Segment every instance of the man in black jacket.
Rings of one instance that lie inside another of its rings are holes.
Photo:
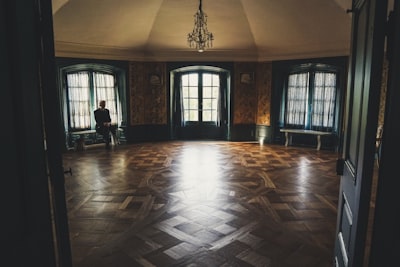
[[[99,108],[94,111],[94,113],[96,124],[96,132],[102,135],[106,145],[106,149],[110,147],[110,131],[114,137],[116,141],[116,125],[112,125],[111,123],[111,119],[109,109],[105,108],[106,104],[106,100],[101,100],[99,103]]]

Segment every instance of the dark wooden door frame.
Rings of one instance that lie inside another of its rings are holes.
[[[3,34],[0,44],[1,65],[4,69],[1,73],[5,90],[1,89],[4,102],[3,110],[5,115],[3,125],[7,125],[3,154],[7,155],[3,172],[7,174],[3,182],[4,202],[6,208],[2,210],[6,219],[3,257],[2,261],[17,266],[57,266],[68,267],[72,266],[64,185],[64,172],[62,164],[63,132],[60,126],[61,120],[59,102],[55,79],[54,44],[51,0],[38,0],[32,1],[15,0],[0,2],[0,26]]]
[[[398,49],[400,46],[400,0],[395,0],[393,13],[390,14],[388,28],[387,57],[389,62],[387,94],[386,98],[384,127],[382,141],[381,159],[379,170],[379,176],[375,206],[375,211],[369,267],[389,267],[398,262],[400,247],[400,216],[399,195],[400,182],[398,177],[399,165],[398,154],[400,150],[400,137],[399,139],[400,125],[399,121],[400,113],[400,50]]]
[[[40,15],[38,24],[40,29],[39,39],[41,44],[39,52],[39,58],[40,70],[39,74],[41,82],[43,115],[46,149],[46,159],[48,167],[49,184],[51,207],[51,212],[54,216],[53,222],[54,228],[54,239],[56,258],[58,265],[64,267],[72,266],[72,259],[70,243],[64,180],[64,171],[62,157],[62,153],[65,149],[64,144],[62,118],[60,106],[61,100],[57,90],[55,52],[54,45],[52,9],[51,1],[47,0],[41,0],[37,11]]]

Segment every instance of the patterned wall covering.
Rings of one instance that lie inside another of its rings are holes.
[[[130,88],[129,92],[130,106],[130,121],[131,125],[158,125],[167,124],[167,97],[166,70],[166,63],[158,62],[130,62],[129,69]],[[233,110],[234,115],[233,124],[254,124],[270,126],[271,79],[272,63],[243,62],[235,63],[234,71]]]
[[[257,108],[258,106],[257,115],[257,122],[256,120],[257,125],[261,125],[270,126],[271,89],[272,71],[272,63],[260,63],[257,65],[256,78],[257,76],[256,83],[256,89],[258,93],[258,101]]]
[[[257,78],[255,73],[256,69],[257,63],[247,63],[241,62],[239,63],[235,63],[234,68],[234,75],[233,106],[234,111],[233,114],[233,124],[256,124],[257,106],[257,97],[256,82],[255,82]]]
[[[270,126],[270,115],[272,64],[267,62],[265,63],[235,63],[234,77],[235,81],[234,90],[234,117],[233,124],[253,124]],[[249,75],[250,80],[247,79]]]
[[[136,125],[167,124],[167,107],[166,78],[166,64],[157,62],[130,62],[129,68],[130,90],[130,121],[131,125]]]

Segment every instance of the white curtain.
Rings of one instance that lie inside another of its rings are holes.
[[[313,98],[312,122],[312,126],[319,127],[332,127],[334,120],[334,115],[336,92],[336,73],[327,73],[317,72],[315,75],[315,82]]]
[[[309,90],[309,73],[302,73],[298,74],[293,74],[289,75],[287,92],[286,111],[285,116],[286,124],[291,125],[306,125],[306,120]]]
[[[67,74],[68,100],[69,108],[70,127],[74,129],[83,129],[90,128],[91,124],[90,96],[89,73],[87,72],[79,72],[77,73]]]
[[[98,106],[100,100],[106,100],[106,108],[110,109],[111,122],[120,125],[122,120],[122,109],[121,104],[118,98],[117,89],[115,83],[115,77],[111,74],[93,72],[92,76],[90,72],[84,71],[86,72],[80,72],[67,74],[67,83],[68,99],[69,111],[70,129],[88,129],[93,128],[91,124],[93,120],[93,112]],[[91,84],[91,77],[94,78]]]
[[[121,112],[121,108],[118,104],[116,90],[115,85],[115,81],[114,76],[110,74],[100,73],[95,72],[93,75],[94,97],[94,102],[97,106],[100,100],[106,100],[106,108],[109,109],[112,122],[113,123],[120,125],[121,120],[122,116]]]

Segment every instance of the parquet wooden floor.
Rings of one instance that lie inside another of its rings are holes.
[[[70,237],[74,267],[183,266],[258,266],[281,267],[319,267],[332,266],[333,251],[339,184],[339,178],[335,172],[336,152],[310,148],[288,147],[277,145],[262,145],[250,142],[184,141],[126,144],[107,151],[103,146],[90,148],[85,151],[68,152],[63,155],[64,169],[72,168],[72,175],[66,174],[65,179]]]

